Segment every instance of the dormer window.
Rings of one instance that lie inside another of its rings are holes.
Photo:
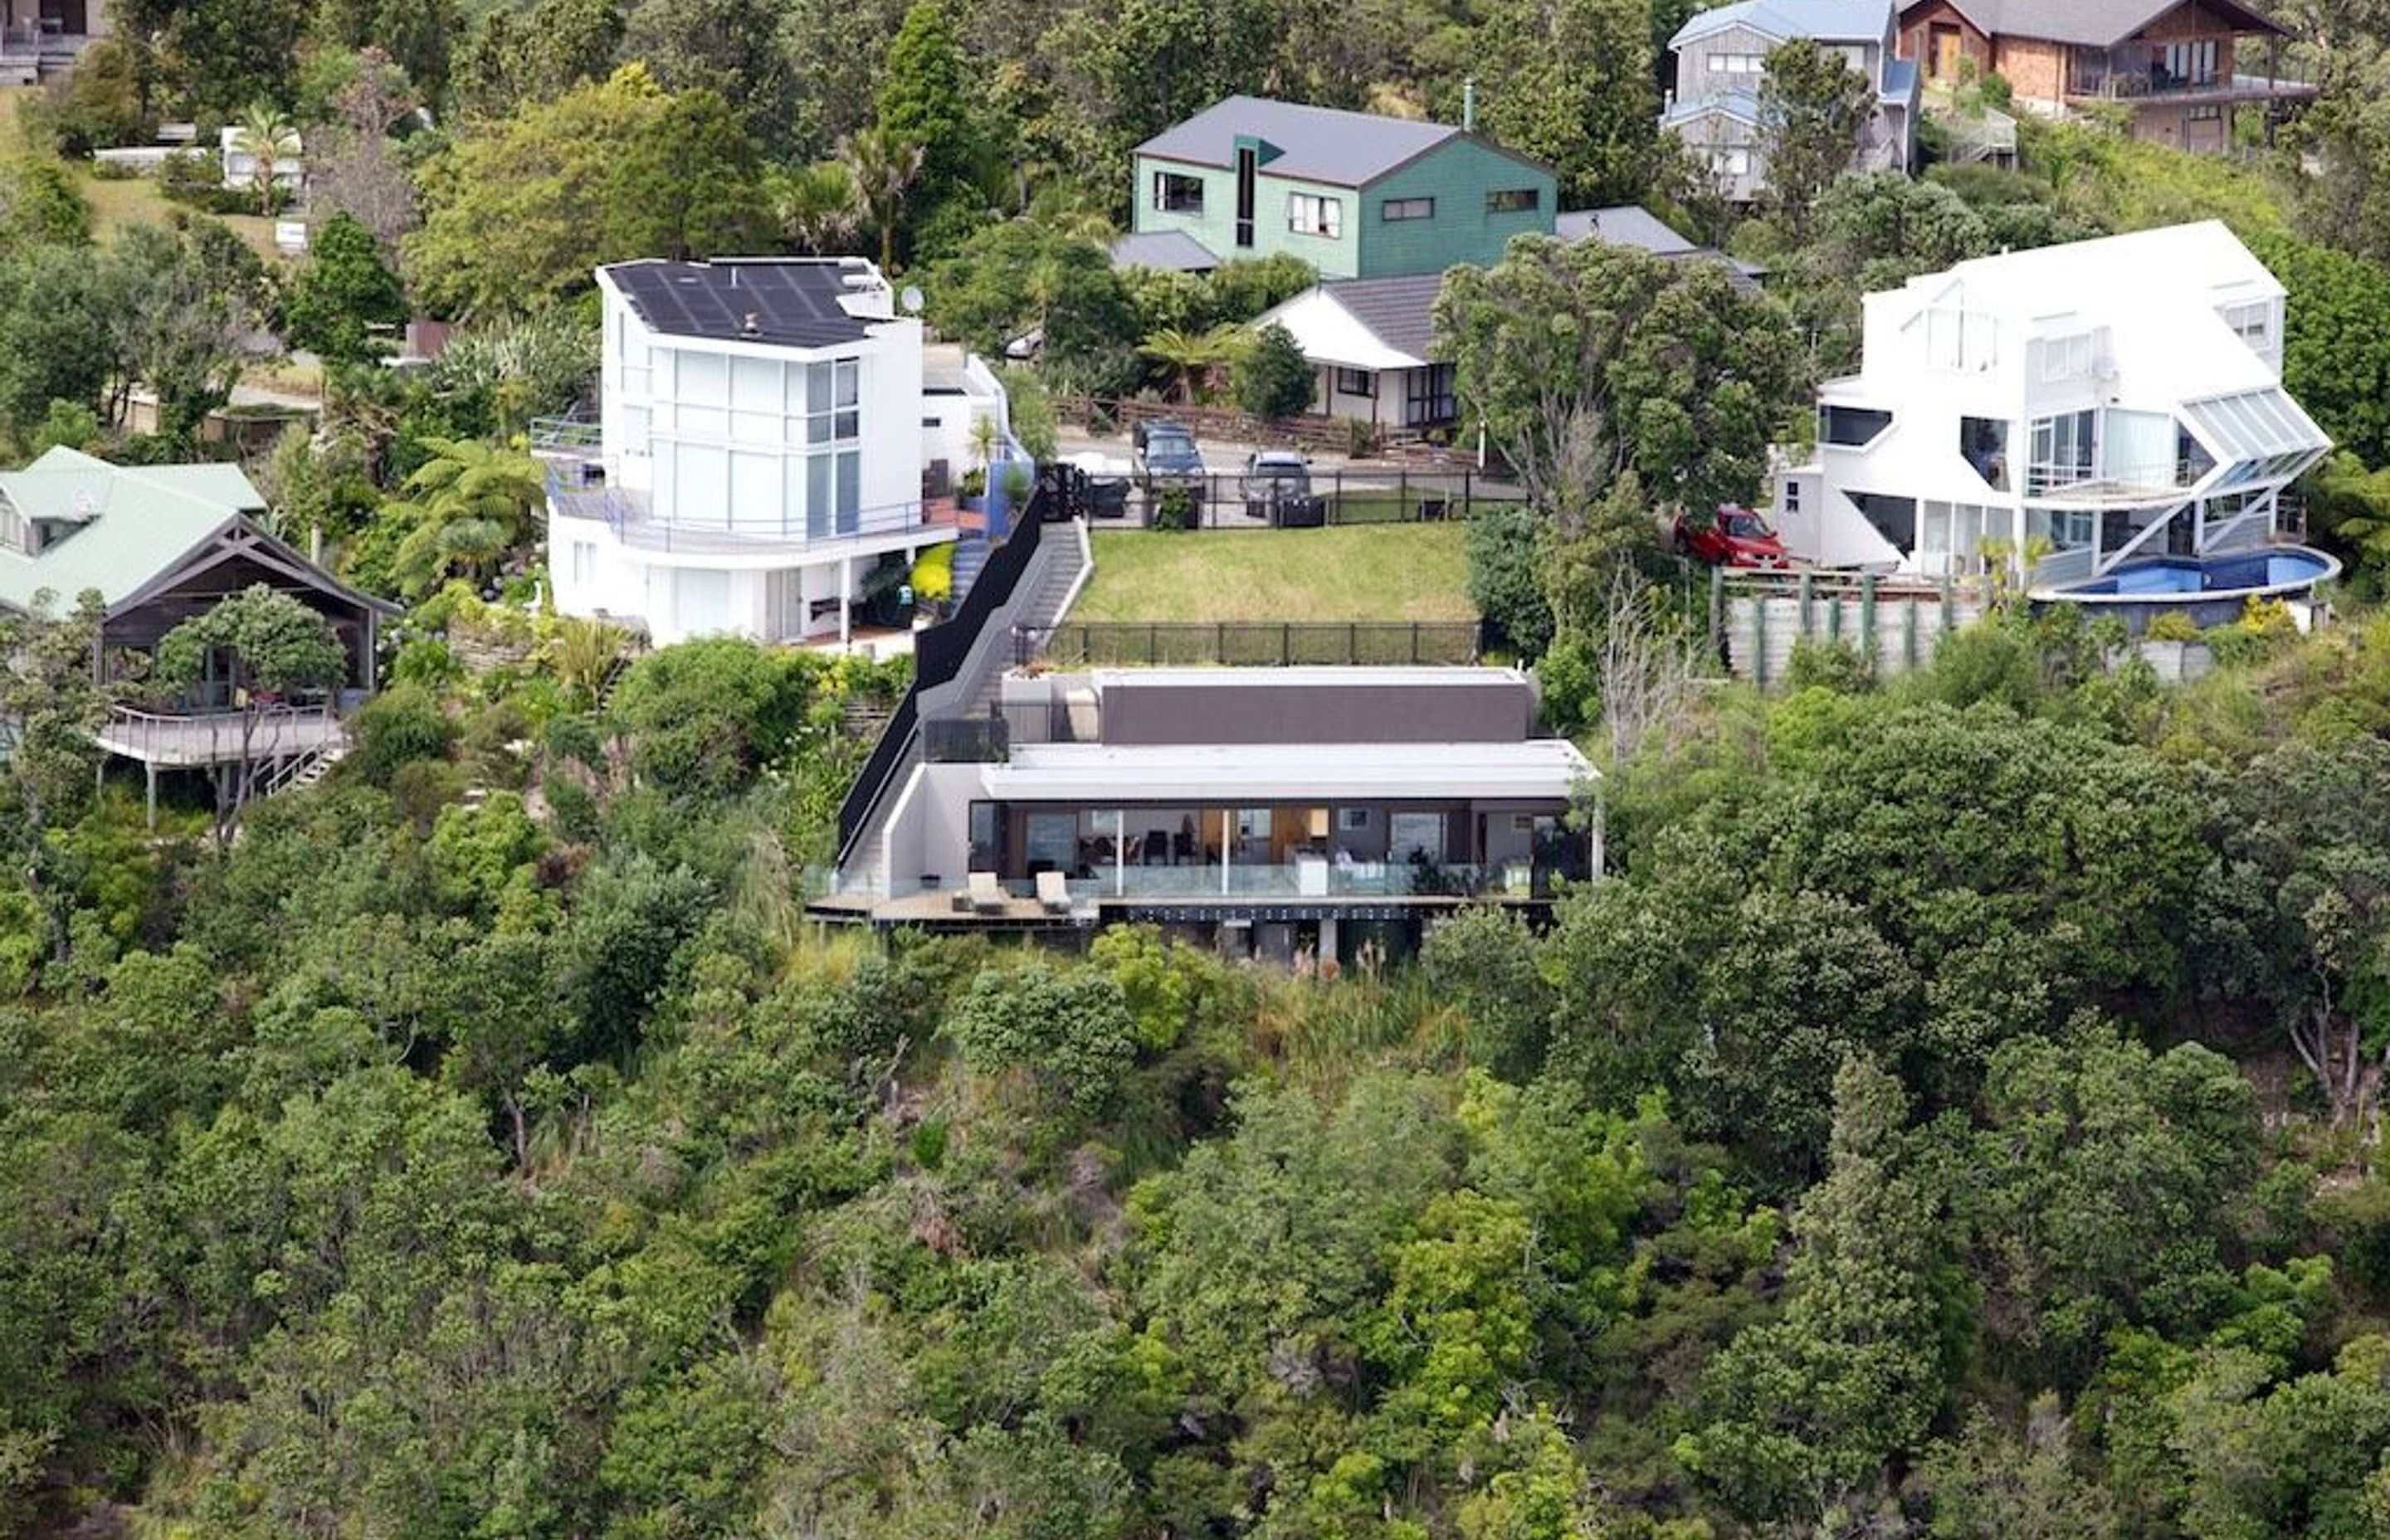
[[[2235,334],[2256,353],[2270,357],[2275,346],[2272,302],[2261,300],[2219,307],[2219,314]]]

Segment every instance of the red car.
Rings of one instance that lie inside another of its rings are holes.
[[[1729,505],[1720,507],[1711,520],[1698,520],[1679,514],[1674,528],[1673,542],[1676,552],[1704,563],[1740,568],[1783,569],[1790,565],[1789,556],[1775,532],[1753,510]]]

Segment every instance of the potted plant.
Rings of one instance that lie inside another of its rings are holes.
[[[964,509],[976,512],[983,510],[987,482],[987,471],[983,468],[975,468],[964,472],[957,480],[956,485],[957,500]]]

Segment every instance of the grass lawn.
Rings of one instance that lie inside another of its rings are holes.
[[[92,175],[88,163],[73,167],[77,186],[93,210],[94,237],[102,243],[112,241],[118,231],[135,225],[171,226],[176,214],[199,215],[198,211],[187,210],[166,199],[154,179],[100,180]],[[233,230],[273,268],[287,262],[275,246],[273,220],[254,215],[215,216]]]
[[[1453,522],[1277,530],[1189,532],[1100,531],[1094,534],[1095,573],[1069,618],[1075,622],[1133,621],[1167,622],[1308,621],[1469,622],[1478,617],[1467,596],[1466,525]]]

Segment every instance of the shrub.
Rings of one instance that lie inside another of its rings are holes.
[[[400,767],[419,761],[447,759],[457,734],[436,695],[420,683],[403,680],[381,692],[358,713],[355,762],[360,774],[375,785],[389,788]]]
[[[1198,504],[1194,490],[1187,485],[1174,483],[1163,487],[1155,494],[1151,523],[1153,530],[1168,532],[1182,532],[1193,529],[1197,522]]]
[[[1039,958],[1021,968],[982,970],[947,1019],[946,1029],[971,1072],[985,1075],[1024,1069],[1083,1112],[1097,1113],[1110,1101],[1134,1060],[1137,1027],[1120,984],[1108,974],[1086,969],[1058,970]]]
[[[2167,610],[2155,618],[2145,631],[2145,639],[2156,642],[2195,642],[2200,639],[2201,630],[2187,613],[2181,610]]]
[[[1533,661],[1550,647],[1556,620],[1542,577],[1539,551],[1542,523],[1536,514],[1522,506],[1483,514],[1471,522],[1468,533],[1469,597],[1497,635],[1523,659]]]
[[[1876,681],[1871,662],[1851,643],[1838,638],[1823,642],[1804,639],[1795,644],[1789,661],[1787,682],[1794,691],[1818,687],[1842,695],[1862,694],[1873,687]]]
[[[1266,422],[1305,412],[1313,402],[1317,382],[1316,371],[1292,336],[1284,327],[1275,324],[1260,327],[1250,349],[1235,369],[1238,404],[1247,413]]]

